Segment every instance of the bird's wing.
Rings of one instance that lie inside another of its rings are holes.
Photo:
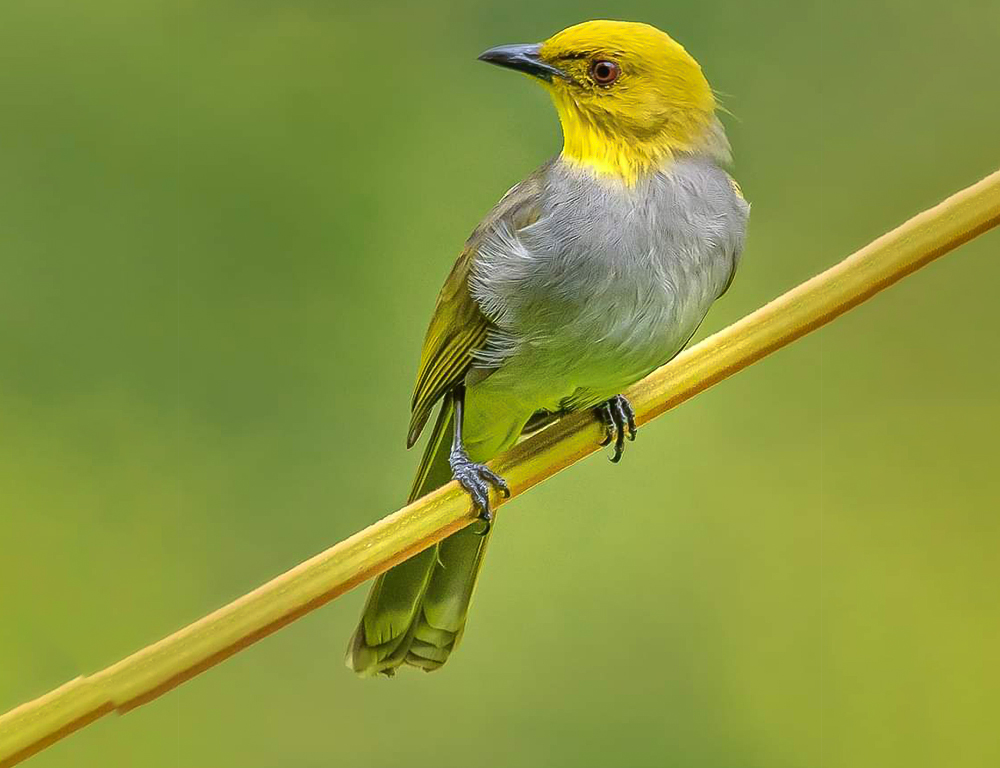
[[[494,325],[482,311],[470,292],[469,281],[479,247],[485,238],[502,223],[516,231],[537,220],[541,187],[541,169],[508,192],[472,234],[441,289],[424,342],[411,407],[411,419],[407,439],[408,448],[416,442],[435,404],[453,387],[462,381],[472,364],[474,352],[482,347]]]

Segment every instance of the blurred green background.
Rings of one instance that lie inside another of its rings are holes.
[[[698,58],[735,117],[727,119],[739,180],[755,208],[742,273],[701,332],[718,329],[997,166],[996,34],[1000,5],[979,0],[820,3],[626,0],[611,8],[595,2],[223,2],[5,0],[0,22],[0,711],[108,664],[212,610],[399,506],[418,456],[402,448],[419,346],[438,288],[470,229],[509,186],[559,149],[558,123],[540,87],[474,60],[489,45],[537,40],[581,19],[609,16],[649,21],[671,32]],[[509,506],[499,526],[462,650],[441,673],[361,682],[341,662],[365,594],[361,588],[125,718],[108,717],[34,758],[31,766],[302,766],[673,766],[682,768],[947,767],[999,765],[998,457],[997,232],[940,261],[830,326],[716,387],[649,427],[619,468],[595,456]]]

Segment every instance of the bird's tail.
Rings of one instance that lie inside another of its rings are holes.
[[[347,650],[346,665],[361,676],[390,675],[403,663],[430,671],[444,664],[461,639],[470,603],[489,537],[480,534],[479,526],[469,526],[375,578],[361,619]],[[453,407],[450,398],[446,398],[424,453],[410,496],[410,502],[452,480],[449,458]]]

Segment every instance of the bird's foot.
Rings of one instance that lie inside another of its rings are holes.
[[[634,441],[637,433],[634,410],[628,400],[623,395],[617,395],[596,408],[598,415],[605,427],[605,438],[600,445],[605,446],[614,443],[614,452],[610,460],[615,463],[619,462],[624,452],[626,436],[630,441]]]
[[[464,451],[453,449],[448,459],[455,479],[469,494],[480,519],[486,523],[485,529],[479,535],[485,535],[489,532],[493,517],[490,505],[489,490],[491,486],[495,487],[504,499],[510,497],[510,491],[506,481],[483,464],[472,462]]]

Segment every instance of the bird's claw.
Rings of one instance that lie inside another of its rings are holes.
[[[495,487],[503,498],[510,498],[510,491],[506,481],[483,464],[472,462],[463,451],[453,451],[449,461],[454,477],[470,496],[479,518],[485,522],[485,529],[478,535],[486,535],[490,530],[492,523],[493,516],[490,505],[489,490],[491,486]]]
[[[614,451],[610,460],[614,463],[618,463],[623,455],[626,436],[629,441],[634,441],[637,433],[634,410],[628,400],[623,395],[616,395],[597,408],[598,415],[605,427],[605,438],[600,444],[604,446],[614,443]]]

